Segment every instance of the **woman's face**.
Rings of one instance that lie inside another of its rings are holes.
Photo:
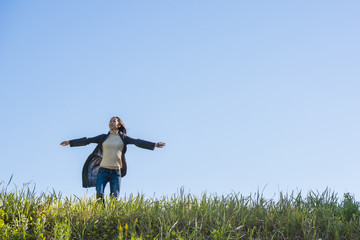
[[[109,126],[110,130],[113,130],[114,131],[118,129],[120,125],[120,124],[117,118],[111,118],[110,123],[109,121]]]

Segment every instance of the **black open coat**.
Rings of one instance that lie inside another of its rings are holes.
[[[69,142],[71,147],[78,146],[83,146],[87,145],[91,143],[97,143],[98,145],[94,150],[88,157],[83,167],[82,174],[82,184],[84,188],[95,187],[96,185],[96,181],[97,175],[102,158],[103,154],[103,150],[102,145],[105,140],[106,140],[110,133],[106,134],[102,134],[95,137],[89,138],[85,137],[77,139],[70,140]],[[124,144],[122,151],[122,154],[121,161],[122,159],[121,177],[125,177],[127,170],[127,166],[125,156],[128,144],[133,144],[141,148],[149,149],[150,150],[154,150],[155,146],[155,143],[139,139],[134,139],[119,131],[119,135],[122,140]]]

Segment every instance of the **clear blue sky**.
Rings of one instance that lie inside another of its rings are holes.
[[[7,182],[13,173],[13,184],[20,186],[25,182],[34,182],[38,192],[55,189],[66,195],[84,196],[86,192],[81,185],[81,172],[83,163],[96,145],[77,148],[61,147],[60,141],[87,136],[91,137],[108,131],[108,122],[113,115],[121,116],[127,128],[129,136],[152,141],[163,141],[167,143],[166,148],[150,151],[130,146],[127,153],[128,174],[122,181],[121,196],[141,192],[149,196],[173,195],[182,187],[188,192],[195,194],[208,193],[224,194],[235,192],[247,195],[265,187],[264,194],[269,197],[276,196],[279,191],[292,192],[324,191],[327,186],[338,194],[349,192],[360,198],[360,164],[360,24],[360,1],[247,1],[171,0],[143,1],[0,1],[0,101],[1,107],[0,130],[1,157],[0,180]],[[87,196],[93,196],[95,192],[93,188],[88,191]]]

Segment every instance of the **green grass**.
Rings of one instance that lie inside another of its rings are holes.
[[[93,198],[89,199],[62,197],[60,193],[43,193],[37,196],[35,189],[26,184],[20,190],[16,189],[9,191],[4,185],[0,194],[0,239],[139,239],[292,239],[360,239],[360,215],[359,204],[351,194],[345,194],[340,200],[336,194],[326,190],[322,193],[316,192],[310,192],[303,198],[301,193],[295,194],[286,194],[280,193],[279,200],[267,200],[259,193],[248,196],[233,193],[225,196],[210,195],[204,194],[199,197],[181,192],[177,195],[155,199],[147,198],[142,194],[134,195],[117,200],[107,199],[105,208]]]

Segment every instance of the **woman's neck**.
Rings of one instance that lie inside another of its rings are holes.
[[[117,129],[112,130],[114,129],[110,129],[110,133],[116,134],[118,132]]]

